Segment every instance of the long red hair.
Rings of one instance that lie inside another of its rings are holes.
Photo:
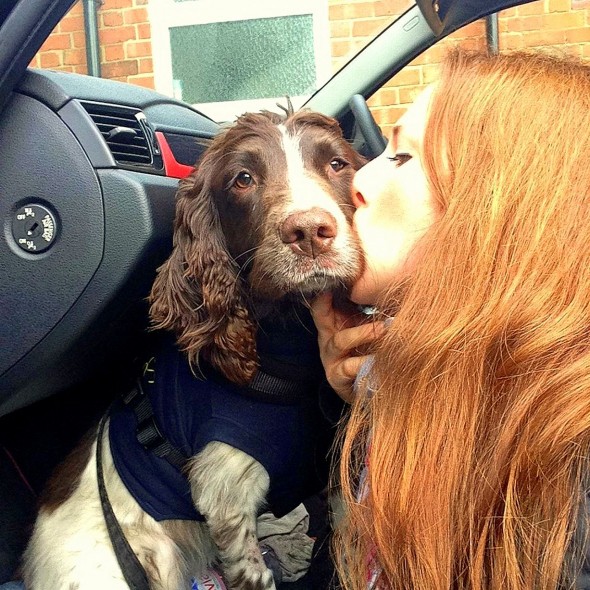
[[[395,285],[379,305],[386,312],[396,309],[395,321],[377,346],[373,374],[374,392],[357,396],[344,435],[340,476],[346,509],[334,546],[341,582],[345,589],[366,590],[368,556],[374,555],[381,568],[380,587],[402,590],[487,589],[527,590],[566,587],[576,575],[586,543],[586,493],[588,488],[590,433],[590,68],[572,59],[538,54],[485,55],[453,52],[446,61],[433,96],[425,135],[423,161],[433,192],[444,213],[420,243],[420,263],[401,293]],[[367,496],[358,500],[358,474],[368,460]]]

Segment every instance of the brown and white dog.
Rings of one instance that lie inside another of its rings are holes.
[[[151,295],[151,315],[155,327],[171,331],[197,376],[203,363],[210,365],[236,385],[248,384],[258,370],[257,331],[260,319],[283,315],[294,299],[301,300],[322,291],[344,289],[352,283],[362,268],[361,252],[349,223],[352,215],[351,184],[354,173],[364,162],[343,138],[337,121],[313,112],[300,112],[284,117],[266,112],[244,115],[214,140],[193,174],[181,182],[177,197],[173,253],[159,270]],[[266,503],[270,476],[256,459],[224,442],[212,441],[190,458],[185,473],[194,505],[207,520],[156,520],[143,509],[124,484],[113,462],[107,423],[102,447],[106,487],[116,518],[148,576],[151,590],[177,590],[190,587],[190,577],[217,562],[230,589],[269,590],[275,583],[260,554],[255,533],[257,516]],[[109,539],[97,490],[96,431],[77,449],[56,474],[40,510],[31,539],[22,561],[26,590],[119,590],[128,589]]]

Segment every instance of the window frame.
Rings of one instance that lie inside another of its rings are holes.
[[[315,89],[332,76],[332,64],[328,0],[261,0],[247,4],[241,0],[150,0],[148,7],[152,31],[152,50],[155,87],[158,92],[182,100],[180,93],[175,88],[172,71],[172,55],[170,37],[170,29],[175,27],[262,19],[267,18],[306,15],[312,15],[316,77]],[[276,110],[276,103],[285,104],[285,96],[268,98],[192,104],[197,108],[218,121],[228,120],[243,112],[265,109]],[[310,96],[290,96],[295,108],[299,108]]]

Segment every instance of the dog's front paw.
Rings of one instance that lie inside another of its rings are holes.
[[[225,578],[228,584],[228,590],[276,590],[273,576],[271,570],[266,567],[263,562],[253,561],[250,560],[234,564],[226,568],[225,574]]]
[[[190,469],[191,490],[198,511],[205,517],[211,537],[218,550],[219,563],[229,590],[276,590],[272,573],[265,563],[258,544],[256,517],[268,492],[270,481],[268,474],[262,465],[245,453],[224,443],[216,441],[210,443],[193,459]]]

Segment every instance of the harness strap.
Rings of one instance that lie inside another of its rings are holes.
[[[108,411],[100,421],[97,436],[96,458],[98,487],[102,510],[110,540],[119,565],[126,582],[131,590],[150,590],[150,585],[145,571],[128,542],[118,522],[111,505],[105,485],[102,460],[102,446],[105,424]]]
[[[157,456],[167,460],[173,465],[182,470],[186,464],[188,459],[181,451],[171,444],[168,440],[161,432],[155,418],[152,405],[149,397],[144,390],[140,379],[138,379],[134,388],[124,396],[123,402],[132,408],[136,417],[137,424],[136,431],[136,436],[139,443],[148,451],[152,452]]]
[[[245,394],[262,401],[280,404],[290,404],[295,402],[302,397],[307,384],[301,381],[297,380],[284,379],[264,372],[259,369],[245,389]]]

